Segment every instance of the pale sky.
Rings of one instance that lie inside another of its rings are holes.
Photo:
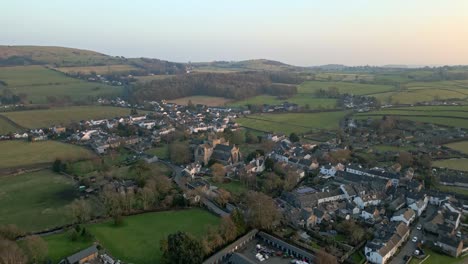
[[[425,65],[468,64],[468,0],[303,0],[169,0],[165,1],[151,0],[9,0],[3,0],[0,4],[0,45],[50,45],[89,49],[112,55],[120,55],[128,57],[149,57],[181,62],[193,61],[238,60],[265,58],[303,66],[327,64],[368,65],[398,64]]]

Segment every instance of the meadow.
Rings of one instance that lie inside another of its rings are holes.
[[[163,144],[163,145],[146,150],[145,153],[156,156],[160,159],[168,159],[169,157],[169,153],[168,146],[167,144]]]
[[[170,234],[180,231],[187,232],[199,238],[209,229],[207,228],[217,226],[221,220],[207,211],[199,209],[189,209],[191,210],[158,212],[125,217],[122,226],[115,226],[112,221],[93,225],[89,225],[88,229],[94,234],[98,242],[114,256],[126,262],[144,264],[159,263],[163,254],[160,249],[160,242]]]
[[[460,141],[462,142],[457,142],[446,144],[445,146],[460,152],[468,155],[468,141]]]
[[[223,106],[231,101],[231,99],[226,98],[222,97],[204,96],[188,96],[190,97],[186,97],[170,100],[167,102],[174,103],[181,105],[187,105],[190,100],[194,105],[199,104],[211,106]]]
[[[93,83],[65,76],[64,74],[41,66],[16,66],[14,67],[2,67],[0,74],[0,80],[7,84],[6,88],[17,94],[23,93],[27,95],[26,100],[34,104],[42,104],[50,102],[48,97],[52,96],[58,99],[66,97],[75,102],[80,101],[86,101],[93,98],[99,97],[118,96],[123,92],[123,87],[115,87],[99,83]]]
[[[410,82],[402,84],[403,88],[399,90],[391,92],[377,94],[374,96],[384,102],[394,104],[414,104],[420,102],[426,102],[436,100],[456,100],[464,102],[467,102],[468,96],[468,82],[464,80],[462,81],[445,81],[423,82]]]
[[[83,159],[94,157],[94,154],[89,150],[83,147],[49,140],[45,141],[35,142],[33,143],[21,140],[17,140],[13,141],[0,141],[0,148],[1,150],[0,155],[0,169],[32,165],[36,164],[53,162],[56,158],[60,158],[64,160]]]
[[[264,131],[283,132],[281,133],[289,134],[293,132],[298,133],[304,133],[316,129],[337,129],[339,126],[339,122],[347,113],[343,111],[338,111],[334,112],[308,113],[296,113],[274,114],[262,114],[254,115],[237,119],[238,123],[245,127]]]
[[[43,237],[48,246],[48,258],[54,263],[59,263],[63,259],[82,250],[92,246],[93,242],[91,241],[84,241],[80,240],[72,241],[67,233],[62,233]]]
[[[77,195],[76,189],[72,180],[48,170],[41,171],[17,175],[3,176],[0,177],[0,225],[10,224],[14,224],[26,232],[33,231],[38,231],[63,225],[69,223],[71,220],[67,213],[66,205],[70,203]]]
[[[12,132],[17,132],[15,131],[21,130],[21,128],[17,126],[11,122],[10,122],[4,118],[0,115],[0,135],[5,135]]]
[[[433,162],[433,167],[438,167],[451,169],[456,170],[464,171],[468,172],[468,159],[448,159],[444,160],[437,160]]]
[[[358,95],[371,95],[393,91],[395,88],[389,85],[382,85],[366,84],[347,82],[339,82],[331,81],[333,82],[317,81],[307,81],[297,86],[298,93],[290,98],[284,99],[279,99],[275,96],[267,95],[261,95],[234,102],[227,104],[231,106],[243,106],[251,104],[255,105],[272,104],[270,105],[280,104],[286,101],[291,103],[295,103],[301,106],[305,106],[307,105],[312,109],[335,109],[337,100],[332,98],[325,98],[317,97],[317,93],[320,89],[327,90],[331,87],[336,88],[341,93],[348,93]]]
[[[100,74],[123,73],[126,73],[131,71],[138,70],[139,69],[131,65],[119,64],[115,65],[99,66],[87,66],[65,67],[60,67],[55,69],[59,71],[66,73],[78,73],[89,74],[93,73]]]
[[[54,125],[67,125],[73,122],[78,122],[82,120],[89,120],[93,119],[96,120],[106,118],[111,118],[124,116],[128,116],[131,111],[127,108],[113,107],[103,106],[73,106],[69,107],[60,107],[42,110],[21,111],[13,112],[5,112],[0,114],[8,118],[15,123],[26,128],[37,128],[50,127]]]
[[[431,123],[447,126],[464,128],[468,128],[468,110],[467,106],[419,106],[415,107],[395,108],[388,108],[364,113],[360,113],[353,115],[357,118],[380,118],[385,115],[392,116],[396,116],[402,119],[412,120],[416,122]]]

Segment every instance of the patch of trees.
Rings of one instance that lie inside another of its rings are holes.
[[[161,60],[157,59],[143,58],[138,58],[136,59],[128,59],[128,63],[131,65],[142,69],[136,72],[132,72],[136,75],[159,74],[180,74],[185,73],[186,69],[185,64],[166,61]]]
[[[261,94],[268,94],[280,96],[291,96],[297,93],[297,87],[289,85],[273,85],[271,80],[268,74],[257,72],[244,72],[240,73],[200,73],[173,77],[160,80],[156,80],[146,83],[137,84],[133,91],[132,98],[136,101],[141,101],[151,99],[155,100],[162,99],[172,99],[189,96],[198,95],[216,96],[235,99],[242,99],[255,96]]]
[[[165,239],[161,240],[161,250],[163,253],[162,263],[191,263],[195,264],[202,263],[204,258],[215,252],[234,240],[239,236],[246,232],[246,224],[242,215],[239,211],[235,210],[231,215],[223,218],[220,225],[217,227],[210,227],[202,238],[198,239],[187,233],[183,232],[178,232],[171,234]]]
[[[48,247],[46,242],[40,237],[35,235],[26,237],[23,242],[21,248],[16,241],[16,237],[20,236],[25,234],[14,225],[8,225],[6,226],[0,226],[0,264],[15,264],[38,263],[44,263],[47,259],[48,251]]]
[[[3,104],[17,104],[26,101],[27,95],[22,93],[18,95],[14,94],[10,89],[6,88],[4,88],[0,97],[0,103]]]
[[[15,56],[17,55],[6,58],[0,59],[0,66],[19,66],[28,65],[41,64],[41,63],[36,61],[29,57],[23,56]]]

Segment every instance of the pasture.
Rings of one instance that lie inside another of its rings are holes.
[[[286,99],[279,99],[275,96],[267,95],[261,95],[234,102],[228,104],[232,106],[258,105],[269,104],[271,105],[280,104],[286,101],[290,103],[295,103],[303,107],[308,105],[310,109],[335,109],[337,100],[332,98],[317,97],[317,92],[321,89],[326,91],[330,88],[336,88],[341,93],[346,93],[358,95],[368,95],[372,96],[375,94],[384,93],[395,90],[394,86],[386,85],[363,84],[359,83],[343,82],[330,81],[332,82],[322,81],[307,81],[297,86],[298,93],[291,97]]]
[[[77,194],[76,189],[72,180],[62,175],[56,174],[48,170],[41,171],[17,175],[3,176],[0,177],[0,225],[10,224],[14,224],[25,231],[38,231],[63,225],[69,223],[71,219],[67,214],[66,205],[73,201]]]
[[[0,141],[0,148],[1,150],[0,155],[0,169],[19,167],[52,162],[57,158],[64,160],[84,159],[93,157],[94,155],[91,151],[83,147],[54,141],[42,141],[33,143],[25,141],[16,140],[14,141]]]
[[[116,64],[122,61],[121,59],[96,52],[87,50],[52,46],[4,46],[0,46],[0,57],[21,56],[29,57],[35,61],[48,64],[72,66],[77,65],[93,65]]]
[[[12,132],[17,132],[15,131],[21,130],[20,127],[17,126],[11,122],[10,122],[4,118],[0,115],[0,135],[5,135]]]
[[[444,160],[437,160],[433,162],[433,167],[435,167],[446,168],[455,170],[464,171],[468,172],[468,159],[448,159]]]
[[[110,118],[126,116],[130,115],[130,109],[125,108],[102,106],[73,106],[69,107],[60,107],[42,110],[21,111],[0,113],[2,115],[8,118],[15,123],[26,128],[39,128],[50,127],[54,125],[67,125],[73,122],[78,122],[82,120],[89,120],[93,119],[96,120],[106,118]]]
[[[99,83],[93,83],[65,76],[64,74],[41,66],[16,66],[14,67],[3,67],[0,73],[0,80],[7,84],[6,88],[10,90],[15,94],[26,94],[26,100],[34,104],[41,104],[53,102],[52,97],[59,99],[65,98],[75,102],[84,101],[88,101],[98,97],[119,96],[123,91],[123,87],[115,87]]]
[[[56,234],[48,236],[42,237],[46,242],[48,246],[48,257],[51,259],[52,263],[59,263],[62,259],[78,252],[92,245],[94,243],[91,241],[84,241],[80,240],[72,241],[67,233],[59,233],[61,234]]]
[[[66,73],[75,73],[90,74],[92,73],[99,74],[124,73],[126,73],[131,71],[138,70],[139,69],[131,65],[119,64],[115,65],[97,66],[90,66],[64,67],[60,67],[55,69],[59,71]]]
[[[238,123],[245,127],[264,131],[283,132],[281,133],[289,134],[293,132],[298,133],[303,133],[317,129],[337,129],[339,126],[339,122],[347,113],[343,111],[338,111],[334,112],[306,113],[296,113],[274,114],[265,114],[253,115],[237,119]]]
[[[188,105],[189,100],[190,101],[194,104],[200,104],[210,106],[223,106],[227,103],[231,101],[231,99],[226,98],[222,97],[206,96],[188,96],[190,97],[186,97],[170,100],[168,100],[168,102],[173,103],[180,105]]]
[[[460,141],[462,142],[457,142],[446,144],[445,146],[460,152],[468,155],[468,141]]]
[[[401,89],[395,91],[384,93],[376,94],[375,97],[386,103],[395,104],[414,104],[420,102],[426,102],[436,100],[457,100],[463,102],[467,102],[468,98],[468,81],[435,81],[433,82],[410,82],[403,84]]]
[[[89,225],[88,229],[94,234],[98,242],[114,256],[126,262],[143,264],[160,263],[162,255],[160,248],[160,242],[170,234],[180,231],[185,231],[199,238],[206,232],[208,228],[216,226],[220,223],[220,219],[205,210],[197,209],[191,209],[180,211],[170,211],[154,213],[149,213],[126,217],[122,226],[115,226],[112,221],[99,224]]]
[[[401,119],[405,119],[417,122],[438,124],[439,125],[464,128],[468,128],[468,113],[467,106],[415,106],[417,107],[394,108],[388,108],[364,113],[360,113],[353,115],[357,118],[380,118],[385,115],[390,116],[395,116]]]

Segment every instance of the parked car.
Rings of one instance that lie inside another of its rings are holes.
[[[416,243],[418,240],[419,239],[415,236],[414,238],[413,236],[412,242]]]
[[[422,229],[422,225],[420,223],[417,227],[417,230],[421,230]]]

